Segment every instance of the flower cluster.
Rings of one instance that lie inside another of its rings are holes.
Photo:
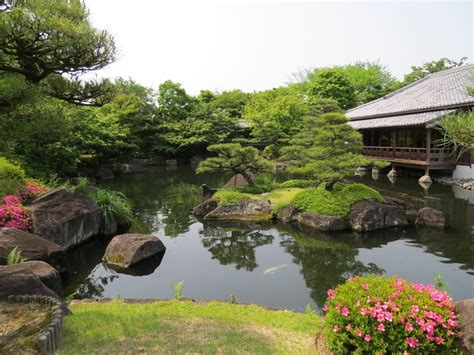
[[[0,227],[8,227],[23,230],[28,230],[30,226],[31,222],[29,211],[22,206],[22,200],[18,196],[12,195],[8,195],[3,197],[2,204],[0,204]]]
[[[19,189],[18,193],[21,198],[23,201],[27,201],[31,200],[48,191],[48,188],[43,184],[42,183],[35,180],[30,179],[26,179],[26,180],[23,186]]]
[[[425,353],[446,352],[455,353],[454,341],[456,337],[460,336],[457,319],[451,297],[444,291],[437,290],[434,286],[410,283],[402,279],[370,276],[366,277],[357,277],[349,280],[335,290],[328,290],[328,299],[323,309],[326,313],[325,321],[327,326],[326,335],[329,347],[337,353],[342,352],[362,352],[403,353],[418,352]]]

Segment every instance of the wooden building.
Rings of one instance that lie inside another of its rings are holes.
[[[452,172],[454,177],[461,178],[474,178],[474,152],[466,153],[457,161],[451,151],[441,148],[437,141],[440,137],[439,131],[433,128],[438,120],[446,115],[468,110],[474,111],[474,96],[470,95],[467,88],[474,86],[474,63],[440,72],[428,76],[383,97],[350,110],[346,112],[350,125],[357,129],[363,134],[364,148],[364,155],[379,159],[387,160],[392,163],[392,173],[398,166],[425,170],[425,179],[429,179],[429,170],[442,170]]]

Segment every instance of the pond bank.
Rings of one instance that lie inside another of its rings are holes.
[[[84,353],[149,353],[157,352],[164,353],[222,353],[233,352],[237,349],[245,353],[315,353],[315,339],[323,324],[321,318],[313,313],[304,314],[281,310],[271,310],[255,305],[243,305],[220,302],[195,303],[190,301],[156,301],[148,303],[128,303],[123,300],[115,300],[107,302],[73,301],[70,306],[74,316],[65,318],[65,336],[68,340],[60,350],[59,354],[77,354],[77,349],[81,349]]]

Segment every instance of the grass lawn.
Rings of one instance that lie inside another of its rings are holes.
[[[254,305],[242,305],[218,302],[198,303],[187,301],[159,301],[152,303],[126,303],[120,300],[104,303],[73,303],[70,308],[74,314],[65,318],[65,340],[59,354],[101,354],[132,353],[136,354],[153,353],[201,353],[205,354],[228,353],[297,353],[306,354],[315,353],[315,338],[322,328],[322,321],[319,315],[270,310]]]

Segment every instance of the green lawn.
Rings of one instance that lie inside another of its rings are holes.
[[[118,300],[105,303],[73,303],[70,307],[74,315],[65,318],[65,341],[59,354],[174,353],[199,353],[203,354],[230,353],[298,353],[305,354],[316,353],[314,342],[323,325],[319,315],[270,310],[254,305],[242,305],[219,302],[195,303],[188,301],[159,301],[152,303],[132,304]]]

